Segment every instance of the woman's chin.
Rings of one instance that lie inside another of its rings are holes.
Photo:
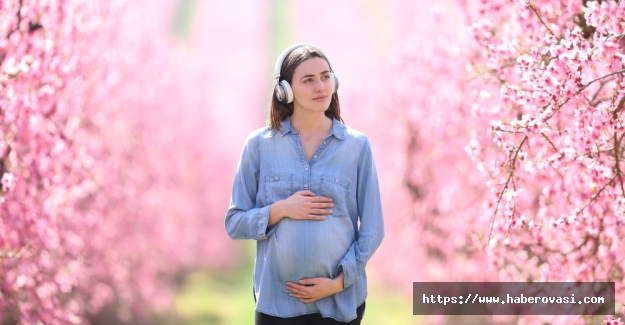
[[[325,112],[330,106],[330,102],[328,101],[323,101],[325,102],[313,103],[315,104],[310,106],[312,106],[311,109],[317,111]]]

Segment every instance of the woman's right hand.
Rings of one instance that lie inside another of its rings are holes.
[[[276,223],[281,219],[285,217],[298,220],[325,220],[325,215],[331,214],[332,212],[331,208],[334,206],[331,198],[319,196],[308,190],[297,192],[288,198],[277,202],[271,205],[268,226],[270,226]]]

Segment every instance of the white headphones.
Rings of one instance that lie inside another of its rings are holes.
[[[307,45],[315,48],[325,56],[322,50],[313,45],[304,43],[300,43],[291,46],[286,49],[281,53],[276,62],[274,75],[275,79],[275,95],[278,100],[283,103],[287,104],[292,102],[294,98],[292,89],[290,85],[287,80],[280,81],[280,72],[284,59],[294,50],[299,47],[305,46]],[[338,89],[339,83],[338,79],[332,71],[331,76],[334,82],[334,88],[332,94],[336,93]]]

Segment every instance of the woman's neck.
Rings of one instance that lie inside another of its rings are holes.
[[[324,136],[330,133],[332,126],[332,119],[325,116],[324,112],[301,112],[296,109],[290,118],[293,129],[303,137],[307,137],[321,134]]]

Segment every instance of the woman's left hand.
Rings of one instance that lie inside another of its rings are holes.
[[[289,296],[296,298],[305,303],[309,303],[342,291],[343,289],[344,274],[342,272],[334,279],[323,277],[310,278],[300,279],[299,284],[287,281],[287,289],[291,292]]]

